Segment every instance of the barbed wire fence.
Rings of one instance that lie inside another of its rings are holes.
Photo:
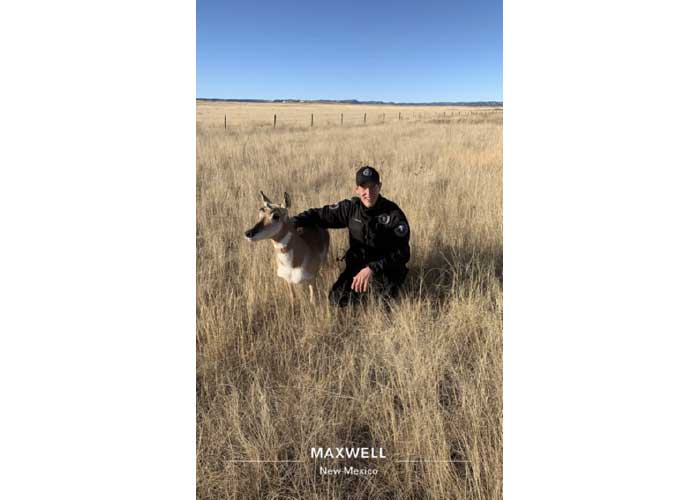
[[[313,128],[323,125],[318,118],[325,119],[325,127],[332,126],[355,126],[378,125],[403,121],[440,121],[465,118],[472,118],[476,116],[502,112],[503,108],[487,108],[489,109],[456,111],[428,112],[424,111],[412,112],[398,111],[391,113],[382,112],[370,117],[368,122],[368,112],[351,114],[346,118],[346,112],[341,112],[336,114],[325,113],[320,117],[314,113],[309,113],[307,119],[301,118],[298,113],[290,113],[291,119],[284,120],[282,113],[273,113],[268,125],[274,129],[278,128],[278,120],[280,127],[292,126]],[[227,112],[223,117],[223,129],[227,130],[236,126],[265,126],[265,120],[230,120]]]

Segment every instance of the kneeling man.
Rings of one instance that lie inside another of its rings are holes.
[[[331,304],[341,307],[358,300],[368,289],[369,284],[385,298],[395,298],[408,272],[406,265],[410,258],[410,249],[409,245],[410,231],[407,218],[397,204],[381,196],[380,192],[382,186],[378,172],[370,166],[364,166],[357,171],[355,189],[357,196],[332,205],[306,210],[290,220],[296,227],[349,228],[349,248],[345,255],[346,267],[330,290],[329,299]]]

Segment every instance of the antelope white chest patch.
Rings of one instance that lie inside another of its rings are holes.
[[[294,251],[290,250],[285,253],[277,253],[276,255],[278,266],[292,268],[292,262]]]
[[[277,254],[277,275],[286,281],[292,283],[298,283],[312,279],[313,275],[306,270],[306,266],[308,261],[308,255],[304,260],[301,266],[297,267],[292,267],[292,262],[293,250],[291,250],[283,254]]]

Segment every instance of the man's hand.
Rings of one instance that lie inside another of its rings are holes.
[[[368,285],[372,278],[373,272],[369,267],[366,267],[354,276],[351,287],[355,292],[361,293],[367,291]]]

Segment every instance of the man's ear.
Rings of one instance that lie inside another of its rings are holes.
[[[287,209],[287,208],[291,207],[291,199],[289,194],[285,191],[284,194],[284,201],[282,207],[283,208]]]

